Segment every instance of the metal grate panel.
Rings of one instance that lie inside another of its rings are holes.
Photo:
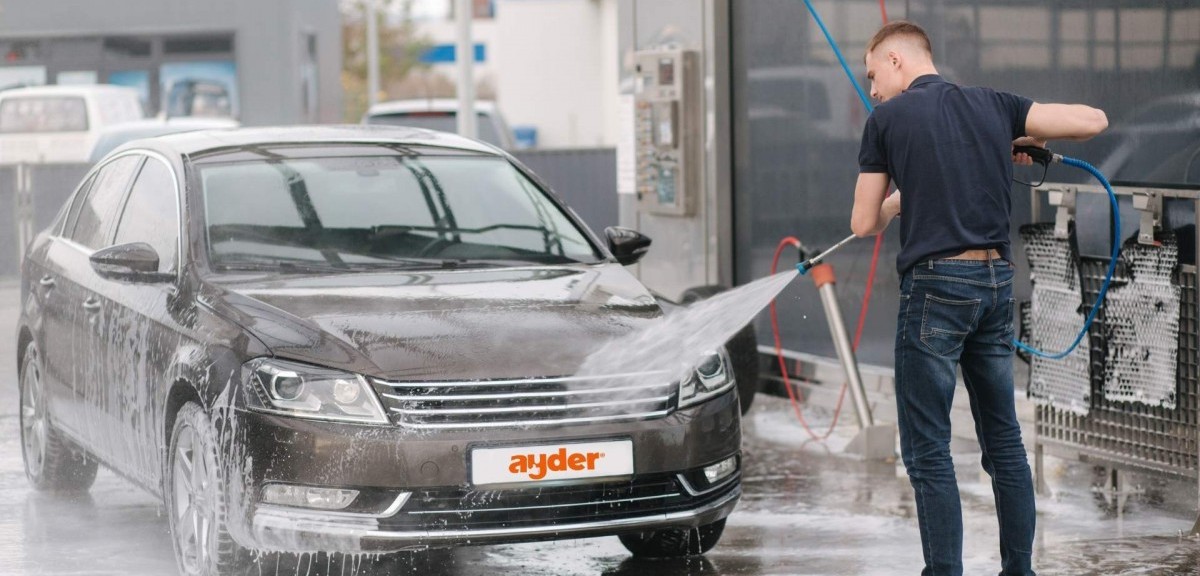
[[[1029,324],[1029,342],[1039,350],[1056,353],[1063,349],[1075,339],[1086,317],[1079,288],[1079,259],[1069,240],[1055,238],[1053,223],[1024,225],[1021,230],[1033,285],[1031,303],[1031,318],[1037,320]],[[1029,387],[1029,397],[1037,403],[1082,415],[1087,414],[1091,403],[1091,384],[1088,376],[1090,356],[1085,341],[1064,358],[1056,360],[1033,356],[1031,361],[1032,371]]]
[[[1101,309],[1089,335],[1092,366],[1097,369],[1091,371],[1091,395],[1093,399],[1090,414],[1081,415],[1050,405],[1037,406],[1035,414],[1035,424],[1039,443],[1066,447],[1087,456],[1092,460],[1185,477],[1197,478],[1200,443],[1197,439],[1200,434],[1200,374],[1198,370],[1200,347],[1198,343],[1197,278],[1195,267],[1186,266],[1178,273],[1178,283],[1180,291],[1176,369],[1175,407],[1111,400],[1104,398],[1106,346],[1106,317]],[[1107,267],[1106,260],[1086,258],[1080,263],[1085,306],[1095,301]]]
[[[1176,405],[1180,289],[1175,278],[1178,261],[1178,248],[1175,237],[1163,237],[1156,246],[1143,245],[1134,239],[1123,245],[1121,258],[1104,303],[1106,318],[1104,334],[1106,345],[1103,396],[1105,400],[1139,402],[1173,409]]]

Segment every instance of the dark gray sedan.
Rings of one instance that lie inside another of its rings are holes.
[[[40,490],[86,491],[101,463],[165,500],[182,574],[226,574],[245,561],[263,561],[283,552],[385,552],[434,546],[616,535],[635,556],[677,556],[703,552],[715,545],[740,494],[740,407],[733,367],[724,349],[697,357],[690,372],[575,374],[589,352],[632,333],[665,314],[663,304],[622,267],[643,255],[650,241],[632,230],[608,229],[602,243],[536,178],[504,152],[458,137],[421,130],[350,127],[197,132],[129,143],[94,166],[49,229],[38,235],[24,258],[19,345],[21,428],[28,480]]]

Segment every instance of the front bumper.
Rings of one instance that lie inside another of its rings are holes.
[[[669,528],[699,527],[724,518],[732,512],[741,494],[740,482],[735,477],[718,497],[693,509],[662,513],[652,513],[626,517],[558,524],[553,523],[485,528],[459,528],[412,530],[389,530],[387,522],[376,519],[358,519],[278,507],[259,506],[253,517],[253,529],[258,545],[268,550],[295,550],[298,543],[301,550],[331,550],[345,552],[380,552],[440,547],[604,536]]]
[[[730,514],[740,496],[740,469],[711,486],[697,488],[696,473],[704,467],[740,453],[740,418],[736,393],[731,392],[709,402],[656,419],[538,429],[497,429],[482,431],[414,431],[394,426],[371,427],[303,420],[235,410],[235,451],[245,451],[244,470],[230,476],[239,484],[234,492],[243,495],[241,513],[230,518],[232,533],[244,546],[266,550],[299,551],[379,552],[432,547],[599,536],[671,528],[687,528],[710,524]],[[628,477],[477,488],[470,485],[470,452],[476,447],[539,445],[613,439],[631,439],[634,453],[634,476]],[[276,483],[360,489],[369,506],[355,508],[353,512],[332,512],[268,505],[257,502],[262,485]]]

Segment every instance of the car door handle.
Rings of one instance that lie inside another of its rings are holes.
[[[39,281],[40,285],[47,288],[51,288],[55,286],[56,282],[52,276],[48,275],[44,275]]]
[[[82,307],[87,311],[92,312],[99,311],[101,307],[101,303],[100,300],[94,297],[90,297],[82,303]]]

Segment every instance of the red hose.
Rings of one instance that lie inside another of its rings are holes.
[[[817,441],[823,441],[829,437],[836,426],[848,385],[848,381],[843,382],[829,429],[822,436],[817,436],[811,429],[802,415],[789,378],[785,359],[783,356],[775,300],[771,300],[770,315],[775,350],[784,384],[794,411],[799,421],[810,437]],[[882,231],[876,238],[852,346],[852,350],[857,352],[864,328],[876,273],[883,237]],[[779,259],[785,247],[790,245],[799,248],[800,242],[794,237],[790,236],[785,238],[778,244],[772,261],[771,270],[772,275],[776,273]],[[878,0],[883,24],[889,23],[884,0]]]
[[[775,338],[775,358],[779,360],[779,372],[784,378],[784,386],[787,390],[787,397],[792,403],[792,409],[800,423],[811,438],[820,442],[833,433],[833,428],[838,426],[838,417],[841,413],[841,401],[846,399],[846,386],[851,383],[841,382],[841,390],[838,395],[838,404],[833,411],[833,421],[829,423],[829,429],[819,437],[813,432],[800,409],[799,404],[796,400],[796,391],[793,392],[791,379],[787,377],[787,362],[784,358],[784,348],[780,342],[779,331],[779,314],[775,312],[775,302],[773,299],[770,303],[770,330]],[[871,254],[871,267],[866,274],[866,289],[863,293],[863,304],[858,311],[858,325],[854,332],[854,341],[851,348],[858,353],[858,343],[863,340],[863,327],[866,323],[866,316],[871,304],[871,287],[875,285],[875,272],[880,262],[880,249],[883,245],[883,233],[875,235],[875,252]],[[786,246],[800,247],[800,241],[794,236],[788,236],[775,247],[775,257],[770,260],[770,274],[775,274],[775,269],[779,267],[779,258]],[[883,19],[883,24],[888,24],[888,8],[880,1],[880,15]]]
[[[819,436],[812,430],[803,416],[789,377],[786,361],[783,355],[775,300],[771,301],[769,312],[776,356],[778,361],[783,381],[796,417],[810,437],[818,441],[823,441],[831,435],[837,424],[843,404],[848,383],[844,381],[840,391],[838,400],[829,429]],[[871,294],[882,243],[882,233],[876,237],[873,254],[852,347],[854,351],[858,349],[864,329]],[[771,275],[775,274],[783,251],[789,245],[798,248],[800,244],[799,240],[790,236],[785,238],[778,244],[772,260]]]

